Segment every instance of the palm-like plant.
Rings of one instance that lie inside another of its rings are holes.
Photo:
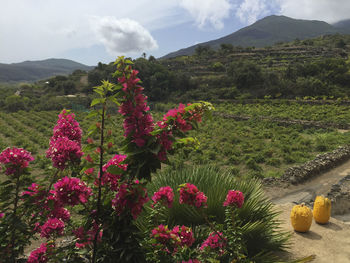
[[[244,193],[245,201],[243,207],[237,210],[243,232],[243,239],[247,247],[248,252],[248,256],[256,262],[277,262],[271,253],[286,249],[289,234],[281,230],[280,222],[277,218],[278,212],[273,208],[273,204],[264,196],[261,186],[258,180],[252,179],[238,179],[228,172],[223,172],[216,168],[207,166],[205,167],[187,168],[182,170],[170,171],[165,171],[156,175],[148,186],[149,193],[152,194],[163,186],[170,186],[176,191],[175,196],[176,201],[179,197],[176,190],[181,183],[191,183],[197,186],[200,191],[204,192],[208,199],[208,207],[205,211],[208,217],[215,222],[220,224],[224,223],[225,215],[225,210],[222,204],[229,189],[239,190]],[[164,219],[169,226],[178,225],[187,225],[197,229],[200,233],[201,226],[205,224],[203,217],[193,208],[186,205],[181,205],[175,201],[173,207],[163,212]],[[138,223],[140,227],[145,226],[142,220],[142,216]]]

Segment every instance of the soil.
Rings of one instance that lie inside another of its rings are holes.
[[[322,173],[303,183],[298,185],[293,185],[285,183],[280,183],[277,185],[264,187],[266,195],[276,204],[276,208],[282,212],[280,218],[282,221],[282,228],[291,233],[291,245],[287,252],[281,254],[285,260],[298,259],[315,254],[314,262],[321,263],[325,262],[330,263],[350,263],[350,213],[341,214],[332,216],[328,224],[322,225],[313,222],[310,231],[306,233],[299,233],[294,231],[290,222],[290,212],[294,204],[304,202],[307,204],[311,204],[317,195],[326,195],[332,190],[332,186],[336,185],[345,177],[350,174],[350,160],[341,165],[326,172]]]

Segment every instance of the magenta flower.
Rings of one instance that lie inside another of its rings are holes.
[[[223,206],[232,206],[236,207],[241,208],[244,202],[244,197],[243,193],[237,190],[229,190],[227,196],[226,195],[226,200],[224,201]]]
[[[11,148],[7,148],[2,152],[0,154],[0,163],[5,165],[6,169],[5,174],[9,175],[13,174],[27,167],[29,163],[30,162],[34,160],[30,152],[27,151],[22,148],[18,148],[15,147]]]
[[[46,254],[47,252],[47,245],[46,243],[42,243],[39,248],[38,248],[35,250],[33,250],[28,258],[27,263],[46,263],[48,260],[48,258]]]
[[[59,118],[56,125],[53,130],[53,135],[51,139],[51,140],[55,140],[58,138],[62,137],[66,137],[70,140],[77,142],[80,147],[81,142],[82,132],[78,122],[75,119],[75,115],[74,113],[68,114],[66,110],[65,109],[59,114]]]
[[[221,256],[224,252],[224,248],[225,248],[227,243],[226,240],[227,240],[223,235],[221,232],[211,232],[208,237],[202,244],[200,248],[200,250],[203,250],[207,248],[207,247],[211,249],[217,249],[220,255],[221,253]]]
[[[131,210],[131,214],[135,220],[141,212],[143,207],[145,203],[149,201],[146,188],[144,188],[137,180],[132,183],[124,183],[119,185],[115,198],[112,201],[112,205],[116,211],[119,216],[127,209]]]
[[[181,228],[179,226],[175,226],[172,230],[171,232],[174,234],[176,234],[179,238],[181,242],[181,247],[186,246],[191,247],[195,240],[191,228],[187,227],[183,225]]]
[[[130,137],[132,142],[133,142],[139,147],[143,147],[154,128],[153,118],[149,112],[149,108],[147,105],[147,97],[141,93],[143,89],[139,84],[140,80],[141,79],[137,78],[138,71],[132,70],[129,77],[124,76],[118,79],[119,83],[124,87],[122,89],[125,95],[125,101],[120,105],[119,112],[125,117],[123,125],[124,129],[124,137]]]
[[[83,248],[92,244],[94,239],[97,232],[98,230],[99,232],[99,233],[97,237],[97,241],[100,242],[102,238],[103,233],[101,229],[100,232],[98,226],[95,222],[92,227],[92,229],[86,231],[83,226],[75,230],[73,230],[73,234],[77,237],[78,241],[75,245],[76,245],[77,248]]]
[[[174,193],[172,188],[168,186],[164,187],[162,187],[156,192],[154,194],[152,198],[152,199],[154,202],[152,205],[152,207],[158,202],[171,208],[173,203],[174,197]]]
[[[63,235],[64,227],[65,227],[64,223],[60,220],[56,218],[49,218],[43,226],[40,227],[41,231],[40,236],[43,237],[48,238],[51,236],[49,235],[55,234],[60,236]]]
[[[69,205],[74,206],[80,203],[85,203],[89,200],[88,199],[92,194],[92,190],[88,187],[86,186],[85,182],[82,181],[78,178],[70,177],[72,178],[66,177],[65,177],[60,180],[54,184],[54,195],[57,200],[63,205]]]
[[[116,154],[113,158],[108,161],[103,167],[103,171],[104,173],[101,182],[102,185],[109,185],[111,189],[111,190],[116,191],[118,190],[118,184],[120,179],[122,175],[120,174],[112,174],[108,172],[107,171],[110,166],[113,165],[118,167],[125,171],[127,170],[127,164],[122,164],[122,162],[126,159],[127,155],[120,155]],[[97,184],[97,182],[94,183]]]
[[[187,204],[193,206],[197,208],[207,207],[207,198],[202,191],[201,193],[196,186],[192,184],[188,183],[181,185],[179,190],[180,194],[180,204]]]
[[[66,222],[70,220],[70,212],[66,209],[63,207],[59,205],[55,204],[53,210],[50,212],[49,217],[52,218],[56,218],[64,222]]]
[[[151,230],[151,237],[155,239],[161,244],[165,245],[170,241],[168,240],[174,239],[175,236],[176,238],[176,235],[172,233],[172,231],[166,226],[162,224],[159,225],[159,226]],[[179,240],[176,241],[179,243]]]
[[[0,219],[4,217],[5,215],[5,214],[0,212]]]
[[[50,146],[46,153],[47,158],[51,158],[54,167],[63,170],[69,165],[69,163],[75,164],[80,162],[81,157],[83,156],[83,151],[82,153],[80,145],[78,142],[70,140],[68,137],[60,137],[56,139],[51,139],[50,144]]]

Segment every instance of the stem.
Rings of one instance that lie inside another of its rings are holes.
[[[102,189],[101,184],[103,173],[103,153],[104,135],[105,115],[106,106],[104,103],[103,105],[101,117],[101,127],[100,146],[100,157],[99,168],[98,189],[97,207],[96,218],[96,222],[99,227],[100,220],[99,216],[101,208],[101,195]],[[97,247],[97,241],[99,232],[99,228],[95,234],[93,244],[93,250],[92,263],[96,263]]]
[[[201,213],[204,219],[209,226],[213,232],[215,232],[218,236],[224,243],[226,247],[227,251],[232,252],[230,253],[234,253],[235,252],[231,250],[231,249],[227,247],[227,240],[225,240],[222,236],[222,234],[221,234],[216,230],[214,225],[210,222],[207,216],[207,215],[202,212]]]
[[[17,213],[18,203],[19,195],[18,197],[19,189],[19,184],[20,174],[18,173],[16,173],[16,187],[14,204],[13,215],[13,223],[17,221]],[[11,258],[13,263],[17,262],[16,261],[16,257],[14,249],[16,236],[15,237],[16,230],[17,229],[13,226],[11,238],[11,250],[12,254]]]

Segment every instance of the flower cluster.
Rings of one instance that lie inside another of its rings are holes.
[[[18,148],[15,147],[11,148],[7,148],[2,152],[0,154],[0,163],[5,165],[6,169],[5,173],[8,175],[14,174],[20,170],[25,168],[28,166],[29,162],[33,161],[34,159],[31,154],[31,153],[21,148]]]
[[[203,250],[207,248],[207,247],[211,249],[217,249],[221,255],[224,253],[224,248],[225,248],[227,243],[226,240],[228,240],[224,237],[222,232],[211,232],[208,237],[202,244],[200,248],[200,250]]]
[[[83,156],[83,152],[81,151],[81,147],[78,142],[70,140],[68,137],[60,137],[58,138],[50,141],[50,146],[47,152],[46,151],[46,156],[52,160],[53,164],[53,166],[59,169],[63,170],[67,167],[69,163],[79,163],[82,156]]]
[[[181,185],[179,190],[180,194],[180,201],[179,199],[180,204],[187,204],[193,206],[197,208],[207,207],[207,198],[202,191],[201,193],[196,186],[192,184],[188,183]]]
[[[28,258],[27,263],[44,263],[48,262],[47,249],[47,245],[46,243],[42,243],[39,248],[38,248],[35,250],[33,250]]]
[[[174,133],[177,133],[177,131],[184,133],[192,129],[193,127],[192,122],[201,122],[204,110],[201,106],[197,106],[189,104],[186,106],[191,108],[189,110],[185,105],[180,103],[178,107],[170,110],[164,115],[162,121],[157,122],[158,127],[164,131],[157,135],[157,138],[162,147],[158,154],[159,160],[164,161],[167,159],[167,152],[171,150],[175,139]]]
[[[63,170],[66,168],[69,163],[75,164],[80,162],[81,157],[83,156],[83,152],[81,150],[81,143],[82,131],[78,123],[75,119],[75,114],[68,114],[66,110],[63,110],[59,116],[57,123],[53,131],[53,135],[50,140],[50,146],[46,153],[47,158],[51,158],[54,167]]]
[[[0,212],[0,219],[4,217],[6,215],[4,213]]]
[[[94,223],[91,230],[85,231],[84,226],[72,231],[78,240],[75,245],[76,245],[77,248],[83,248],[92,244],[96,234],[99,229],[97,224],[95,223]],[[97,237],[97,241],[100,242],[102,238],[103,233],[101,229]]]
[[[78,178],[71,177],[65,177],[60,180],[54,184],[54,190],[55,188],[54,194],[55,198],[63,205],[67,205],[74,206],[80,203],[86,203],[88,199],[92,194],[92,190],[82,181]]]
[[[82,131],[80,127],[78,122],[75,119],[75,114],[73,113],[69,114],[65,109],[58,115],[59,118],[56,125],[53,130],[53,136],[52,138],[56,139],[60,137],[66,137],[70,140],[75,141],[80,144],[82,136]]]
[[[144,204],[149,200],[146,189],[140,184],[138,180],[133,181],[135,182],[129,183],[123,183],[118,186],[118,189],[115,197],[112,201],[112,205],[116,211],[118,215],[121,215],[125,210],[127,208],[131,210],[131,214],[135,220],[141,212]]]
[[[116,166],[120,168],[125,171],[127,170],[127,164],[122,164],[122,162],[126,159],[127,155],[119,155],[117,154],[104,165],[102,169],[103,169],[103,176],[101,182],[102,185],[109,185],[111,189],[111,190],[116,191],[118,190],[118,184],[121,177],[121,175],[119,174],[114,174],[107,172],[107,169],[112,165]]]
[[[133,142],[139,147],[143,147],[154,128],[153,118],[149,112],[149,108],[147,105],[147,97],[141,93],[143,89],[139,84],[140,80],[137,76],[138,71],[132,70],[129,77],[125,76],[118,78],[119,83],[123,86],[122,91],[123,89],[125,101],[121,105],[119,111],[125,118],[123,125],[125,133],[124,134],[125,137],[131,137]]]
[[[174,193],[172,188],[168,186],[164,187],[162,187],[156,192],[154,194],[152,198],[152,199],[154,202],[152,205],[153,208],[155,204],[159,202],[164,205],[165,205],[170,208],[171,208],[173,203],[174,197]]]
[[[49,235],[55,234],[59,236],[63,235],[64,227],[65,227],[64,223],[60,220],[56,218],[49,218],[43,226],[40,227],[41,231],[40,236],[43,237],[48,238],[51,236]]]
[[[163,251],[167,252],[168,254],[172,254],[178,251],[178,248],[186,246],[191,247],[195,240],[193,236],[193,233],[191,229],[185,226],[175,226],[171,231],[168,227],[161,224],[155,228],[151,232],[151,238],[155,239],[159,243],[154,243],[151,245],[161,247]]]
[[[241,208],[244,202],[244,197],[243,193],[237,190],[229,190],[227,196],[226,195],[226,200],[224,201],[223,206],[232,206],[236,207]]]
[[[184,226],[175,226],[172,231],[172,233],[177,235],[179,237],[181,244],[182,247],[185,246],[191,247],[195,240],[193,236],[193,233],[191,229],[190,228],[183,225]]]

